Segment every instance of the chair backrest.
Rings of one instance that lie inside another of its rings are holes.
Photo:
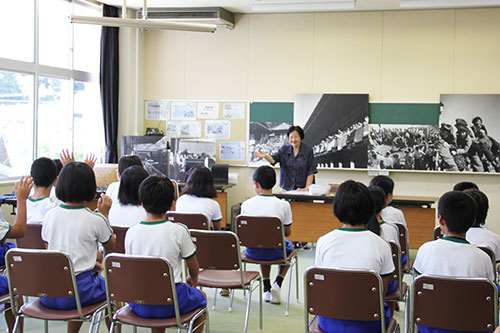
[[[492,263],[493,273],[494,271],[495,281],[496,281],[497,272],[496,265],[496,259],[494,251],[489,247],[487,246],[477,246],[478,248],[482,250],[489,256]]]
[[[436,240],[444,237],[444,235],[440,227],[438,226],[434,228],[433,233],[433,240]]]
[[[247,247],[260,248],[279,248],[283,247],[285,250],[284,233],[284,228],[281,220],[275,216],[255,216],[239,215],[236,219],[236,232],[240,240],[240,244]],[[286,257],[286,249],[285,252]]]
[[[28,249],[23,249],[13,248],[6,253],[6,264],[9,282],[9,288],[12,304],[15,304],[14,299],[18,296],[53,297],[75,297],[79,316],[83,318],[78,292],[76,286],[75,277],[71,260],[68,255],[60,251],[50,250]]]
[[[125,237],[127,230],[128,232],[129,227],[125,226],[112,226],[113,231],[116,236],[116,244],[114,250],[108,253],[120,253],[124,254],[125,252]]]
[[[404,268],[410,269],[409,246],[409,238],[408,231],[405,225],[401,223],[394,223],[398,229],[399,240],[401,252],[401,257],[406,256],[407,256],[407,260]]]
[[[173,272],[169,263],[165,258],[119,254],[117,253],[107,254],[103,262],[106,282],[106,287],[108,303],[111,312],[111,304],[117,302],[123,302],[150,305],[174,305],[178,326],[181,326]]]
[[[318,315],[326,317],[345,320],[368,321],[381,320],[382,332],[385,332],[384,304],[383,303],[383,286],[381,278],[378,274],[373,271],[364,270],[350,270],[319,267],[312,266],[307,269],[304,276],[305,290],[305,300],[304,311],[306,332],[308,332],[309,315]]]
[[[39,249],[45,249],[45,244],[41,237],[42,224],[30,223],[26,225],[26,229],[25,233],[23,237],[16,240],[16,244],[18,248]]]
[[[191,236],[193,242],[197,248],[197,258],[200,268],[206,269],[229,270],[236,270],[241,268],[241,261],[238,236],[234,233],[229,231],[218,231],[190,230]]]
[[[172,212],[170,211],[166,213],[166,219],[172,222],[185,224],[188,229],[210,230],[210,222],[207,217],[203,214],[199,213],[188,213]]]
[[[412,311],[410,319],[410,325],[413,333],[415,323],[416,324],[441,329],[445,329],[461,331],[491,331],[498,325],[498,292],[496,287],[491,281],[481,278],[452,278],[422,275],[413,280],[412,293]]]
[[[395,272],[389,277],[389,281],[397,281],[399,282],[398,287],[401,292],[402,284],[402,278],[401,257],[401,251],[399,245],[393,242],[389,242],[391,249],[392,256],[393,262],[395,268]]]

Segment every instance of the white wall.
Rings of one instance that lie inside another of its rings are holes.
[[[500,9],[491,8],[474,10],[398,11],[384,12],[236,15],[237,22],[233,32],[220,28],[215,34],[163,31],[152,31],[142,35],[143,44],[139,85],[143,90],[142,100],[163,99],[271,101],[282,100],[292,101],[296,93],[358,92],[369,93],[371,101],[396,102],[438,102],[441,93],[500,93]],[[495,203],[500,201],[500,181],[497,175],[475,175],[390,172],[396,183],[395,195],[439,196],[459,181],[469,180],[477,183],[490,199],[489,222],[492,230],[500,233],[500,209]],[[229,191],[229,205],[253,195],[251,183],[252,168],[235,167],[230,170],[240,174],[239,185]],[[319,183],[339,183],[347,179],[355,179],[366,183],[370,180],[365,171],[321,171],[317,177]],[[129,109],[121,109],[120,116],[134,119],[138,116]],[[120,127],[122,135],[144,130],[139,126],[134,129]]]

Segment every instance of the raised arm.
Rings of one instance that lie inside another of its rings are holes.
[[[254,156],[258,158],[263,158],[271,164],[273,165],[277,162],[271,156],[266,154],[266,153],[261,150],[258,150],[258,151],[254,153]]]
[[[29,195],[31,189],[33,185],[33,179],[29,176],[22,176],[20,181],[15,184],[15,193],[17,200],[17,211],[15,221],[6,237],[13,238],[19,238],[23,237],[26,229],[26,201]]]

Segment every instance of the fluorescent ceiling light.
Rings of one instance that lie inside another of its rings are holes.
[[[188,23],[176,22],[163,22],[141,19],[132,19],[108,17],[84,16],[70,16],[70,22],[75,23],[99,25],[113,27],[130,27],[135,28],[158,29],[204,32],[215,32],[218,27],[214,24]]]

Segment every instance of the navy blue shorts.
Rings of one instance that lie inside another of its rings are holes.
[[[398,281],[389,281],[388,284],[387,293],[385,294],[390,294],[394,292],[398,287]]]
[[[9,242],[5,242],[1,244],[0,249],[0,265],[4,266],[5,264],[5,255],[8,250],[12,248],[14,248],[17,246],[13,243]]]
[[[252,248],[248,247],[250,248],[246,248],[246,253],[249,258],[257,260],[275,260],[283,258],[283,249],[281,248],[263,249],[265,248]],[[293,243],[285,239],[285,243],[287,255],[293,251]]]
[[[417,325],[419,333],[486,333],[493,332],[493,330],[489,331],[465,331],[459,330],[461,331],[443,329],[439,329],[425,326]]]
[[[180,315],[190,312],[201,307],[206,307],[207,302],[202,292],[196,288],[191,287],[184,283],[176,283],[176,290]],[[129,305],[137,316],[144,318],[154,318],[158,319],[175,317],[174,305],[149,305],[133,304],[129,303]]]
[[[319,326],[324,332],[329,333],[372,333],[381,332],[381,326],[380,321],[362,321],[342,320],[325,317],[317,316]],[[384,313],[386,328],[390,321],[390,309],[384,301]]]
[[[87,271],[81,273],[76,276],[76,282],[82,308],[99,302],[106,299],[105,279],[96,272]],[[76,309],[76,301],[74,297],[58,298],[40,298],[41,303],[48,308],[64,310]]]
[[[4,295],[9,293],[8,280],[8,279],[6,276],[0,275],[0,295]]]

